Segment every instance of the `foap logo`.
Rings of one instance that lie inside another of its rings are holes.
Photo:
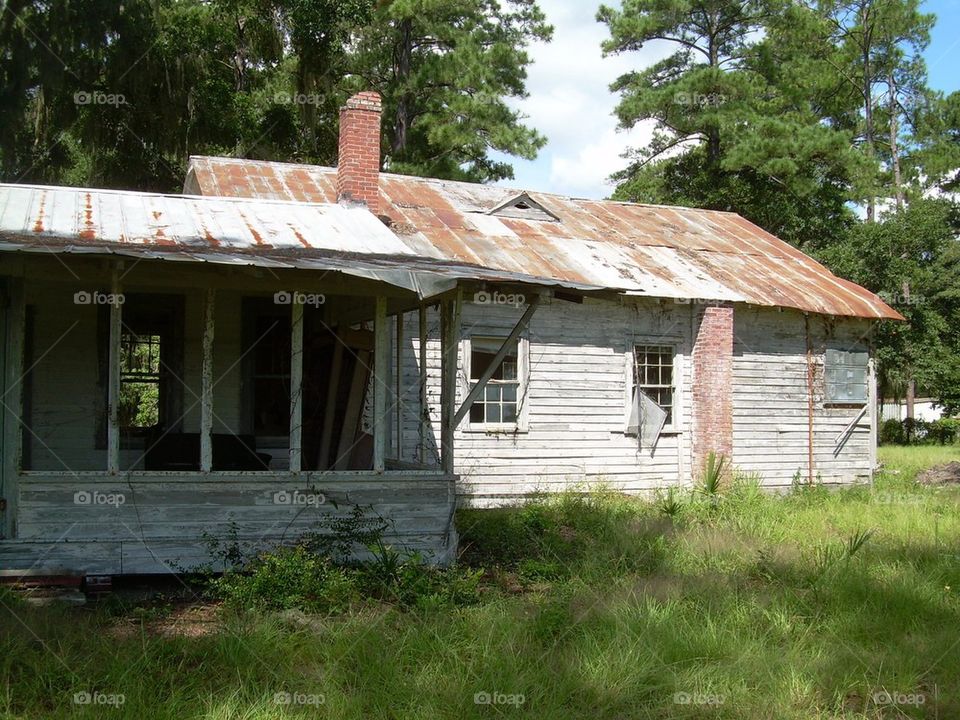
[[[76,705],[88,705],[109,706],[118,708],[125,703],[125,695],[120,693],[102,693],[98,691],[91,692],[85,691],[73,693],[73,703]]]
[[[282,705],[289,706],[293,705],[302,706],[319,706],[325,704],[325,694],[314,694],[284,691],[275,693],[273,702],[277,705]]]
[[[518,293],[510,293],[495,291],[480,291],[474,294],[473,303],[484,305],[510,305],[514,307],[519,307],[526,304],[526,300],[525,295]]]
[[[724,104],[727,99],[726,95],[715,93],[683,92],[677,92],[674,96],[674,103],[680,105],[700,107],[715,107]]]
[[[474,703],[477,705],[508,705],[519,706],[525,703],[525,695],[521,694],[509,694],[496,691],[490,692],[482,691],[474,694]]]
[[[325,295],[316,293],[304,293],[296,291],[280,291],[274,294],[274,303],[278,305],[310,305],[316,307],[325,304]]]
[[[277,505],[300,506],[311,506],[316,507],[325,504],[326,499],[324,494],[317,492],[307,492],[299,490],[287,491],[289,490],[281,490],[273,493],[273,502]]]
[[[122,493],[106,493],[94,490],[80,490],[74,493],[74,504],[80,506],[108,506],[117,508],[125,503],[125,495]]]
[[[887,492],[878,492],[874,494],[875,502],[879,504],[900,505],[923,505],[926,501],[926,496],[918,494]]]
[[[719,305],[722,301],[712,298],[688,297],[676,297],[674,300],[675,304],[692,305],[710,305],[712,306]]]
[[[279,92],[274,95],[274,103],[284,105],[288,104],[299,105],[311,105],[316,106],[321,103],[321,96],[317,94],[292,93],[291,94]]]
[[[877,294],[879,298],[889,305],[912,306],[920,306],[925,304],[926,300],[925,296],[911,293],[882,291]]]
[[[73,294],[73,302],[77,305],[123,305],[125,302],[125,296],[120,293],[107,293],[96,291],[79,291]]]
[[[703,705],[714,706],[723,705],[726,696],[713,694],[678,692],[673,695],[673,704],[686,705]]]
[[[873,693],[872,698],[875,705],[880,706],[919,706],[924,704],[926,700],[925,694],[921,693],[916,693],[910,694],[898,692],[889,692],[884,690]]]
[[[124,94],[114,93],[105,93],[101,91],[93,90],[95,91],[79,91],[74,94],[73,98],[76,105],[81,106],[89,105],[104,106],[118,106],[127,104]]]

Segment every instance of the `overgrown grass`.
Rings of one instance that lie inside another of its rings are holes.
[[[719,499],[677,493],[649,503],[606,492],[562,495],[515,510],[463,511],[458,519],[466,562],[485,571],[480,602],[474,605],[353,602],[346,592],[341,614],[330,616],[287,611],[219,610],[208,624],[191,623],[189,607],[155,614],[108,606],[76,609],[27,607],[8,592],[0,596],[0,717],[217,718],[470,718],[497,717],[575,718],[960,718],[960,489],[914,487],[912,478],[926,464],[960,458],[955,448],[882,448],[886,470],[874,486],[831,492],[814,489],[779,498],[766,496],[748,482],[720,488]],[[78,691],[125,698],[120,707],[73,704]]]

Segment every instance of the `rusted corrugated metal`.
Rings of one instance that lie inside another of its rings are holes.
[[[518,195],[519,191],[493,186],[382,174],[380,184],[383,211],[392,229],[414,254],[587,287],[601,287],[643,296],[744,302],[757,305],[786,307],[836,316],[901,319],[900,315],[870,291],[833,275],[824,266],[734,213],[581,199],[543,193],[527,193],[529,198],[560,219],[556,222],[491,215],[490,211]],[[335,202],[335,168],[220,158],[197,157],[192,159],[185,192],[205,195],[313,202]]]
[[[491,282],[533,282],[529,275],[487,269],[418,254],[363,207],[242,198],[186,196],[44,186],[0,185],[0,252],[107,254],[150,259],[256,266],[277,269],[330,270],[389,283],[428,297],[453,287],[458,279],[470,278]]]

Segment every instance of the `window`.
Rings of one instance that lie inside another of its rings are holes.
[[[291,332],[289,315],[266,314],[255,316],[253,334],[255,344],[252,351],[252,397],[253,431],[257,437],[287,437],[290,433]]]
[[[825,359],[825,402],[835,404],[848,404],[861,405],[867,403],[868,353],[827,349]]]
[[[637,345],[634,349],[634,371],[633,376],[634,388],[638,389],[667,413],[664,425],[668,426],[673,424],[674,396],[674,350],[673,346],[655,345]]]
[[[523,384],[522,385],[521,351],[524,341],[515,340],[511,343],[505,356],[498,364],[479,397],[470,407],[469,418],[471,426],[488,428],[502,426],[515,428],[519,425],[522,408]],[[472,389],[489,368],[506,338],[473,336],[468,343],[468,356],[470,388]]]
[[[122,308],[119,356],[120,392],[117,410],[123,448],[138,448],[143,446],[144,439],[157,431],[176,432],[181,431],[183,422],[184,297],[179,295],[127,293]],[[97,413],[96,448],[106,448],[109,356],[109,307],[101,304],[98,328],[100,394]]]
[[[124,429],[143,429],[159,427],[162,423],[161,410],[161,385],[166,381],[161,358],[162,342],[160,334],[149,334],[139,335],[128,330],[121,335],[120,366],[120,400],[118,409],[120,427]]]

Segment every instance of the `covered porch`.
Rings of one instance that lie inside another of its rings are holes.
[[[456,278],[416,273],[408,263],[367,254],[321,261],[317,254],[275,248],[259,254],[210,248],[202,257],[164,246],[122,247],[96,231],[82,249],[50,236],[49,220],[37,243],[2,237],[0,335],[4,342],[0,386],[2,401],[0,569],[13,573],[102,574],[179,572],[212,562],[211,545],[230,543],[264,547],[294,542],[307,532],[328,531],[332,521],[359,513],[386,521],[384,542],[442,564],[456,555],[453,431],[460,297]],[[404,328],[403,313],[427,314],[428,307],[439,307],[441,375],[430,378],[421,352],[429,344]],[[413,382],[399,371],[411,352],[421,369]],[[423,409],[432,403],[442,408],[439,426]],[[417,414],[415,443],[401,434],[410,432],[410,412]],[[249,232],[265,238],[269,230],[254,225]],[[310,237],[308,224],[292,230]]]

